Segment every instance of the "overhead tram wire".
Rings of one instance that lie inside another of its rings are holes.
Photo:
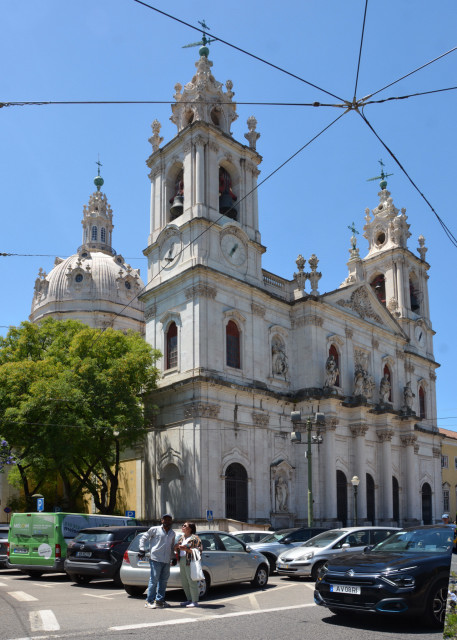
[[[370,104],[379,104],[390,101],[401,100],[407,99],[412,97],[416,97],[454,90],[456,90],[457,86],[450,87],[414,93],[401,96],[392,96],[387,98],[376,100],[368,100],[363,102],[362,105],[364,107]]]
[[[173,105],[177,102],[173,100],[85,100],[83,101],[12,101],[0,102],[0,108],[4,107],[21,106],[51,106],[56,105],[60,106],[77,105],[148,105],[156,104]],[[266,102],[243,102],[237,101],[236,104],[246,106],[278,106],[301,107],[322,107],[345,108],[345,104],[341,103],[322,103],[318,101],[308,103]],[[203,101],[186,101],[182,100],[179,104],[203,104]],[[222,102],[219,104],[234,104],[231,102]]]
[[[229,42],[205,30],[206,35],[226,45],[275,69],[321,91],[326,94],[332,96],[343,103],[343,99],[336,95],[303,78],[276,65]],[[132,0],[135,2],[160,14],[201,33],[201,27],[197,27],[157,8],[140,0]]]
[[[396,80],[388,84],[372,93],[368,94],[363,100],[366,100],[374,96],[404,79],[412,75],[426,67],[448,55],[453,52],[457,51],[457,46],[456,46],[446,52],[424,64],[410,72],[402,76]]]
[[[365,28],[367,9],[368,4],[368,0],[366,0],[363,21],[361,37],[359,50],[359,54],[357,67],[355,84],[354,91],[354,102],[356,99],[357,92],[359,73],[361,60],[363,41]]]
[[[367,119],[364,114],[357,110],[357,111],[362,119],[379,141],[402,171],[414,188],[424,200],[431,210],[439,222],[452,244],[457,248],[457,239],[438,214],[432,205],[410,176],[406,170],[393,152],[381,138]]]
[[[348,112],[346,110],[336,118],[289,157],[268,175],[250,191],[238,201],[237,205],[253,194],[262,185],[291,161],[313,142],[329,129]],[[120,311],[115,314],[113,319],[110,324],[112,324],[115,318],[122,314],[147,288],[153,281],[166,268],[163,265],[154,276],[144,286],[138,293],[133,296],[129,303],[125,305]],[[180,250],[175,256],[175,260],[188,248],[207,232],[225,216],[222,213],[216,220],[212,222],[198,235]],[[94,345],[108,327],[100,328],[100,332],[93,344]]]

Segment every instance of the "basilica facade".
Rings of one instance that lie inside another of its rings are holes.
[[[146,255],[148,259],[148,283],[140,298],[144,307],[147,341],[162,352],[160,386],[149,400],[159,407],[146,439],[142,474],[144,518],[156,518],[169,511],[177,518],[204,518],[208,509],[217,517],[284,527],[309,523],[308,490],[312,488],[312,517],[315,524],[329,526],[353,524],[356,513],[358,523],[389,524],[431,523],[440,519],[442,507],[441,464],[441,437],[436,426],[435,368],[428,293],[428,268],[424,238],[420,235],[415,253],[407,246],[411,235],[405,209],[397,210],[382,173],[377,204],[365,212],[364,236],[369,250],[363,258],[353,234],[346,280],[329,292],[319,292],[318,258],[297,256],[295,275],[288,280],[263,269],[257,186],[261,158],[256,148],[259,135],[255,118],[248,118],[244,141],[235,140],[229,128],[237,116],[231,80],[223,85],[214,78],[206,46],[201,49],[193,79],[186,86],[176,85],[171,118],[177,128],[176,136],[164,145],[157,120],[152,124],[152,153],[147,161],[151,183],[151,221]],[[352,478],[358,479],[356,503],[353,492]]]

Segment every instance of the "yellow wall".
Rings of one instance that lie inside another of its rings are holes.
[[[457,456],[457,432],[455,432],[443,429],[439,429],[440,433],[443,437],[441,454],[442,458],[447,456],[447,460],[448,464],[447,468],[442,465],[442,483],[443,489],[449,489],[449,513],[451,521],[456,521],[457,515],[457,470],[456,466]]]

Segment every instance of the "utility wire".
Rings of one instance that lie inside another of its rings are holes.
[[[176,104],[176,100],[145,100],[141,101],[137,100],[87,100],[83,101],[16,101],[0,102],[0,107],[25,106],[74,105],[112,105],[159,104],[172,105]],[[243,102],[237,101],[236,105],[265,106],[280,106],[303,107],[327,107],[346,108],[346,103],[323,103],[316,101],[309,103],[267,102]],[[178,104],[205,104],[205,101],[186,101],[181,100]],[[217,104],[224,105],[232,105],[235,103],[222,101]]]
[[[358,62],[357,67],[355,84],[354,91],[354,102],[356,99],[359,73],[361,60],[362,50],[363,41],[365,28],[367,9],[368,4],[368,0],[366,0],[364,13],[362,30],[360,44]]]
[[[373,93],[369,94],[366,98],[370,98],[399,82],[404,79],[412,75],[418,71],[428,66],[451,53],[457,50],[457,46],[446,52],[406,74],[394,81],[390,83],[379,89]]]
[[[261,62],[286,74],[335,98],[338,100],[343,101],[343,99],[336,95],[304,79],[299,76],[288,71],[274,64],[239,47],[228,42],[217,36],[205,31],[206,35],[210,37]],[[140,0],[132,0],[135,2],[158,13],[201,33],[202,29],[201,27],[196,27],[178,18],[155,7]]]
[[[368,100],[365,102],[363,102],[363,106],[371,104],[380,104],[388,101],[401,100],[407,99],[413,97],[427,95],[449,91],[457,89],[457,86],[453,86],[451,87],[445,88],[414,93],[406,95],[400,96],[394,96],[378,100]]]
[[[457,239],[437,213],[429,201],[409,175],[408,173],[393,152],[381,138],[364,115],[358,111],[360,116],[376,137],[405,175],[409,181],[426,203],[434,214],[448,237],[452,244],[457,248]]]

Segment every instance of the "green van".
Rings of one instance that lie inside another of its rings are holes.
[[[16,513],[12,515],[8,537],[9,546],[7,560],[7,568],[14,568],[32,577],[38,577],[45,572],[64,572],[64,562],[67,550],[67,543],[77,535],[81,529],[99,526],[116,526],[137,525],[136,520],[132,518],[99,514],[80,514],[57,512],[34,512],[32,513]]]

